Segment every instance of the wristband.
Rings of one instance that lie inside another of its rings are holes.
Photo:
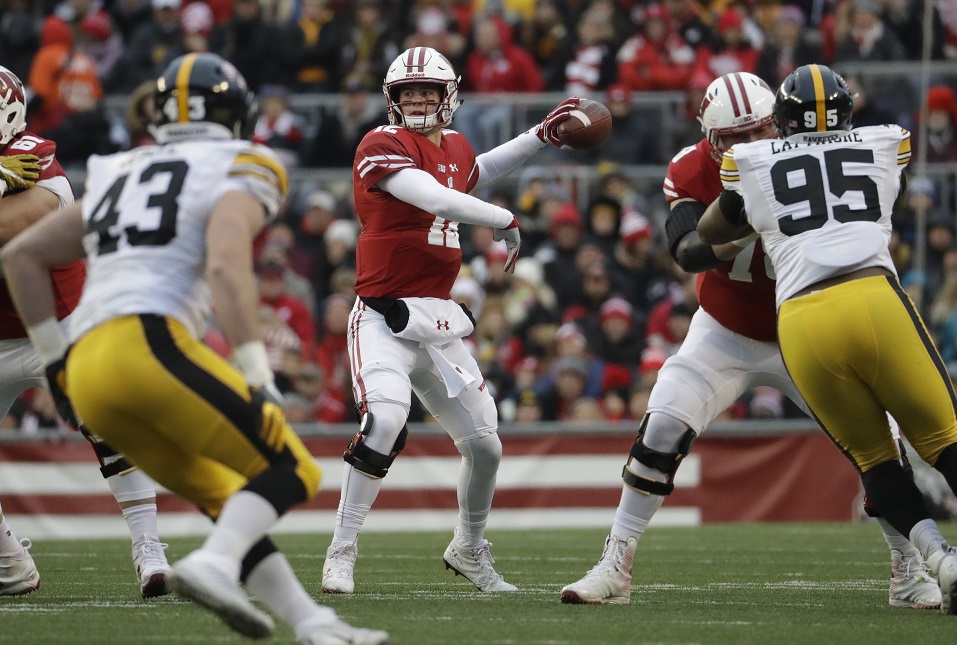
[[[60,359],[65,355],[69,345],[66,337],[59,323],[55,317],[50,317],[39,323],[27,328],[27,332],[37,354],[44,366],[48,366]]]
[[[251,386],[262,386],[273,381],[274,376],[270,367],[264,343],[260,341],[249,341],[234,349],[233,358],[246,379],[247,384]]]

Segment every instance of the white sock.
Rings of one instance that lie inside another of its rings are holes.
[[[900,551],[904,556],[909,557],[920,553],[916,547],[906,538],[902,535],[884,518],[875,518],[881,528],[884,538],[890,549]]]
[[[611,530],[611,534],[623,539],[630,537],[640,539],[652,518],[664,501],[664,496],[651,494],[643,494],[627,486],[623,486],[622,493]]]
[[[329,624],[336,620],[337,615],[332,609],[317,604],[303,587],[283,554],[277,551],[264,558],[249,574],[246,581],[246,587],[253,595],[273,611],[280,619],[299,633],[297,627],[304,624]]]
[[[240,490],[228,498],[217,520],[213,530],[204,542],[202,549],[227,556],[238,561],[242,560],[253,545],[263,537],[278,519],[278,514],[273,506],[259,494],[244,490]]]
[[[383,484],[383,478],[375,479],[355,470],[349,463],[344,464],[340,503],[337,512],[337,521],[333,541],[355,543],[362,526]]]
[[[910,533],[910,541],[920,551],[923,556],[925,561],[929,559],[932,554],[947,547],[947,543],[940,532],[937,523],[932,519],[926,519],[915,524]]]
[[[23,555],[24,550],[19,541],[13,533],[0,508],[0,557],[17,558]]]

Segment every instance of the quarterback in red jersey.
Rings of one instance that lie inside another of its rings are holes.
[[[0,66],[0,211],[0,244],[4,244],[46,214],[74,202],[72,187],[55,156],[56,144],[26,131],[26,105],[22,83],[12,72]],[[165,594],[168,565],[158,534],[156,514],[155,484],[148,476],[133,467],[110,447],[84,432],[93,445],[105,477],[127,521],[133,542],[133,559],[143,598]],[[33,348],[4,281],[0,280],[0,419],[7,414],[17,397],[26,389],[46,386],[43,367]],[[0,596],[29,593],[39,586],[39,574],[28,551],[29,541],[23,540],[26,548],[16,539],[0,509]],[[85,278],[85,266],[81,260],[51,270],[51,277],[55,295],[57,318],[69,324],[68,317],[79,301]]]
[[[332,593],[353,593],[358,534],[390,466],[405,444],[409,409],[413,392],[449,434],[462,456],[458,487],[459,523],[444,556],[445,565],[487,593],[516,590],[494,570],[485,531],[503,446],[497,434],[497,410],[477,364],[462,340],[475,326],[469,311],[451,300],[450,292],[462,262],[458,223],[493,227],[495,239],[506,242],[506,271],[513,268],[521,242],[517,219],[507,210],[471,196],[467,193],[503,176],[550,143],[561,147],[556,128],[580,102],[576,97],[564,101],[536,127],[478,157],[464,136],[448,128],[459,105],[458,78],[448,60],[434,48],[414,47],[401,54],[389,68],[383,85],[390,125],[378,127],[364,137],[357,150],[353,174],[355,208],[363,227],[357,243],[357,299],[351,313],[348,344],[355,400],[361,420],[359,432],[344,454],[345,466],[335,534],[327,553],[323,573],[323,590]]]
[[[719,172],[721,155],[734,144],[776,137],[772,111],[775,95],[758,76],[738,72],[724,75],[711,83],[701,104],[699,119],[706,138],[680,151],[669,164],[663,188],[671,210],[665,227],[672,256],[685,271],[698,272],[697,289],[700,307],[677,354],[667,360],[660,371],[625,468],[622,495],[601,560],[584,578],[562,589],[562,602],[580,604],[628,604],[630,600],[631,568],[637,542],[665,497],[672,492],[675,471],[695,440],[710,422],[743,394],[756,386],[771,386],[781,391],[811,416],[784,366],[776,336],[775,282],[771,264],[755,235],[714,247],[701,241],[696,229],[698,219],[723,190]],[[878,519],[893,558],[889,602],[893,607],[934,608],[940,605],[941,592],[927,572],[920,552],[882,518]]]

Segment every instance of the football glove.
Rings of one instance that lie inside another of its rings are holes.
[[[21,154],[8,156],[0,156],[0,177],[3,181],[0,185],[0,196],[8,190],[16,190],[29,188],[33,186],[39,178],[41,168],[38,156],[30,154]]]
[[[505,228],[493,230],[493,239],[496,241],[505,241],[508,254],[506,260],[504,268],[506,272],[513,272],[521,244],[521,235],[518,221],[514,216],[511,224]]]
[[[81,427],[70,401],[65,391],[65,381],[66,355],[46,366],[45,373],[48,382],[48,386],[58,414],[63,422],[76,431]]]
[[[536,128],[535,133],[541,141],[549,143],[561,149],[564,145],[560,140],[557,129],[562,122],[569,118],[569,112],[578,108],[581,99],[577,97],[572,97],[565,100],[546,116]]]
[[[260,398],[265,402],[272,403],[285,410],[286,401],[280,390],[279,390],[274,381],[270,381],[260,386],[251,386],[250,390],[253,395],[254,399]]]

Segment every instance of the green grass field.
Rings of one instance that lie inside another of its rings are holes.
[[[433,533],[370,534],[363,536],[357,571],[357,594],[347,597],[320,594],[320,578],[328,535],[284,535],[277,538],[307,588],[352,623],[390,630],[393,643],[415,645],[515,644],[520,645],[610,644],[771,643],[954,643],[957,639],[957,618],[930,612],[887,607],[889,556],[876,524],[741,524],[680,528],[654,528],[639,542],[631,606],[566,606],[559,603],[560,587],[579,578],[599,557],[604,533],[598,530],[491,531],[498,570],[522,589],[518,594],[484,595],[443,568],[442,554],[450,535]],[[128,540],[36,541],[32,551],[42,575],[41,589],[25,597],[0,599],[0,642],[17,644],[246,643],[197,606],[169,597],[148,602],[140,600],[131,567]],[[200,543],[196,538],[170,539],[169,559],[176,560]],[[281,625],[271,643],[294,644],[291,630]],[[957,534],[957,524],[943,527],[952,540]]]

